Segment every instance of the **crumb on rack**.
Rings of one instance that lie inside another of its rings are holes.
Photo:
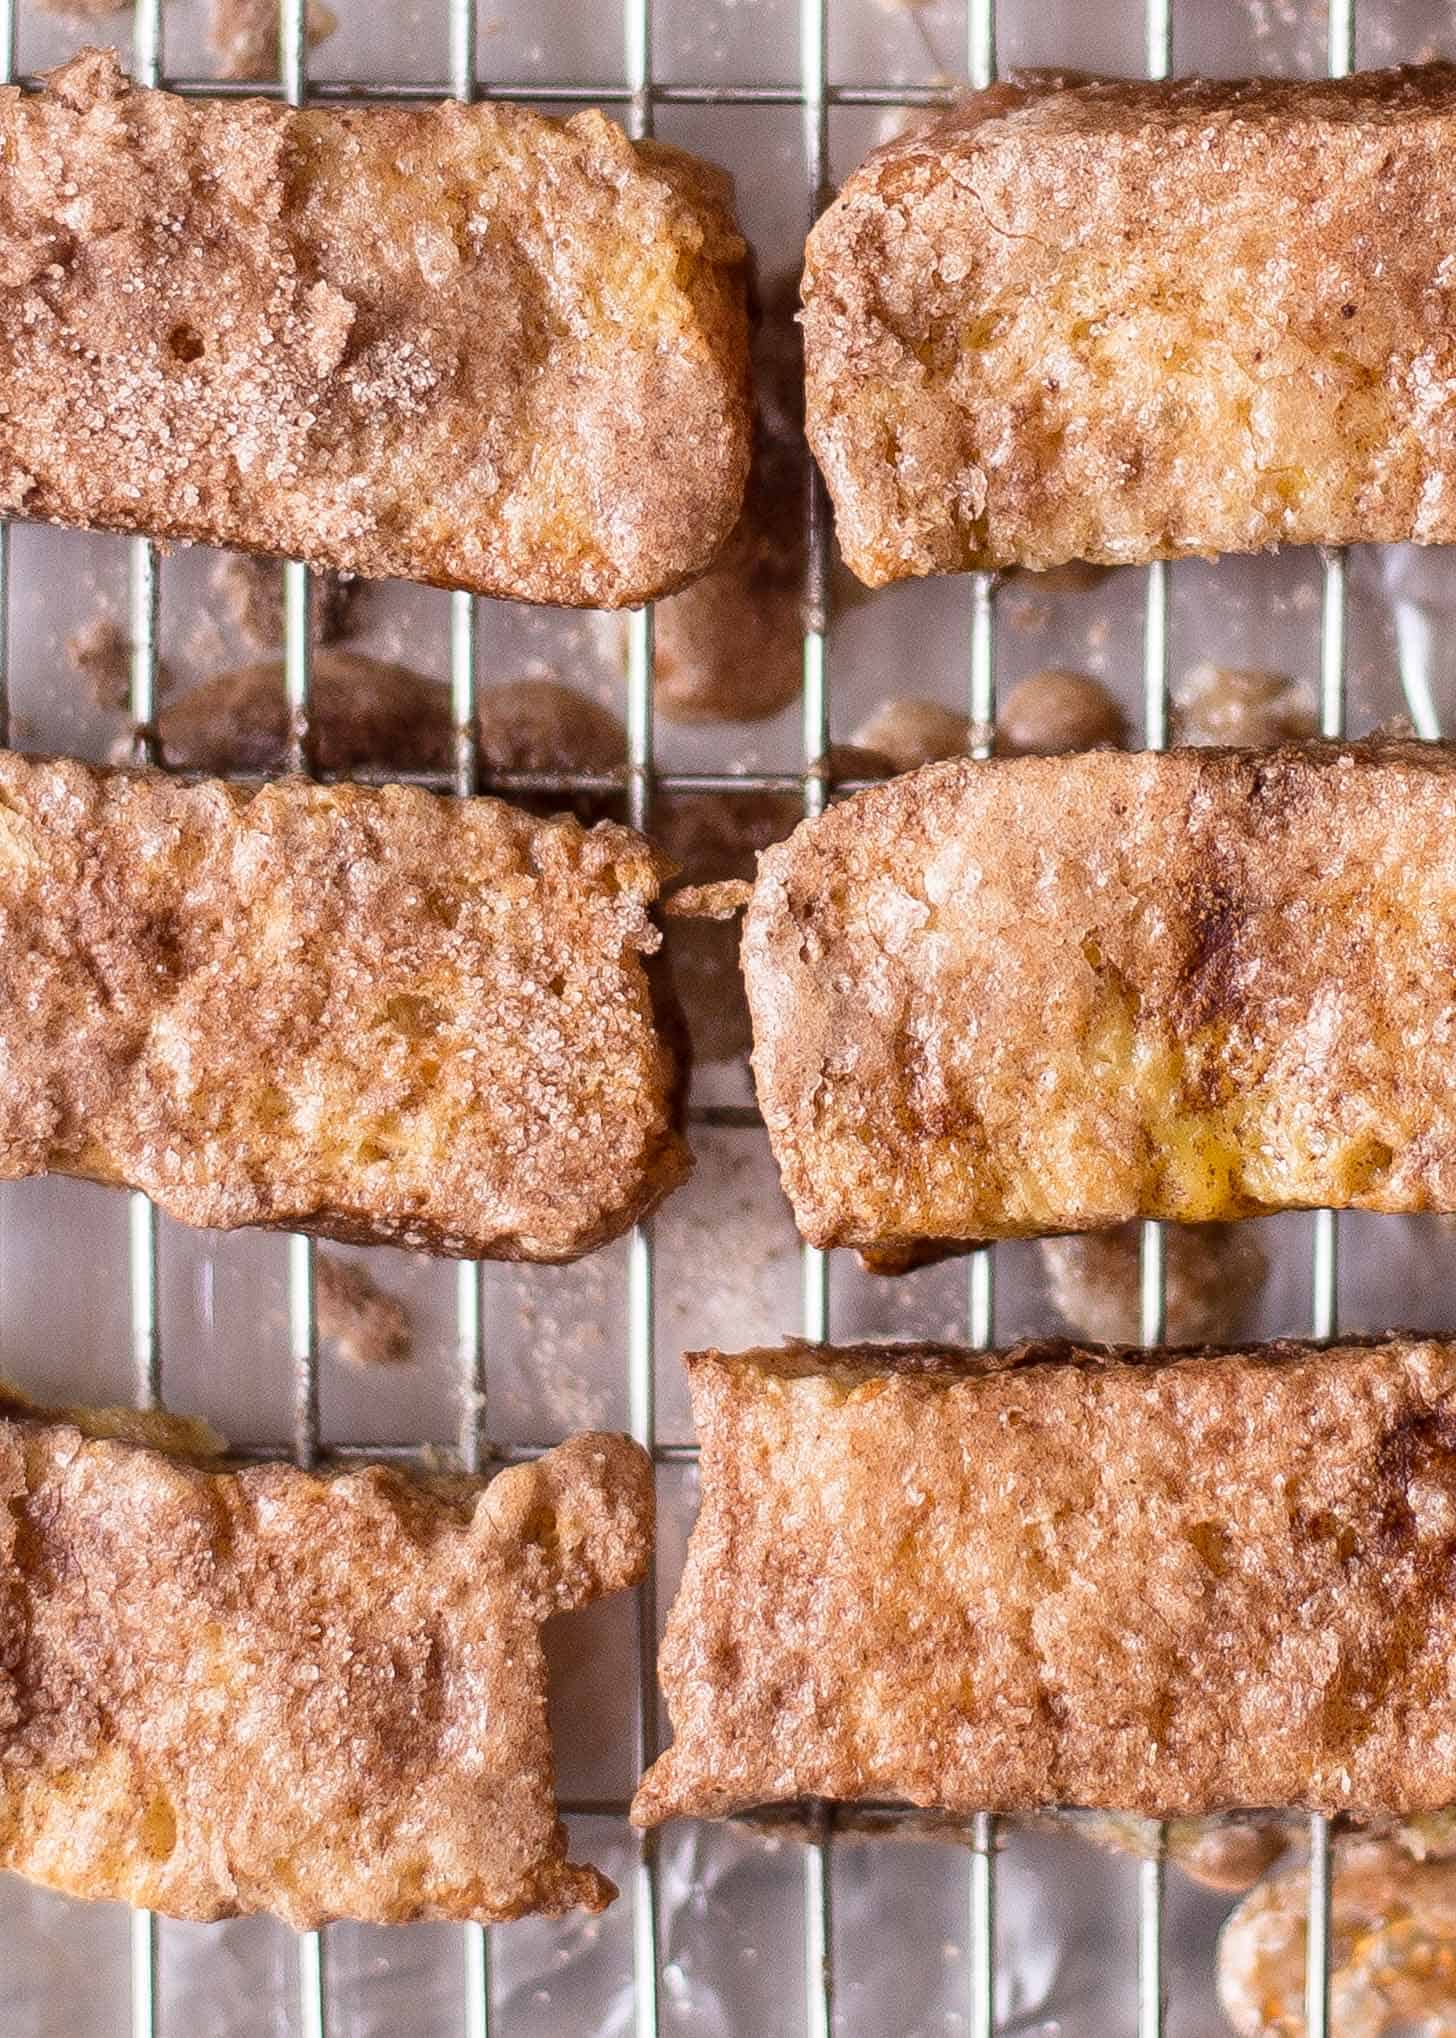
[[[1331,1946],[1332,1996],[1340,2038],[1380,2038],[1388,2032],[1449,2032],[1456,1953],[1456,1864],[1444,1861],[1416,1862],[1387,1841],[1354,1836],[1337,1840],[1331,1867]],[[1292,1864],[1264,1878],[1230,1915],[1218,1939],[1217,1996],[1231,2027],[1242,2038],[1263,2038],[1270,2033],[1303,2034],[1309,1878],[1306,1865]]]
[[[1268,1275],[1267,1257],[1247,1223],[1171,1224],[1165,1230],[1165,1341],[1174,1345],[1220,1341],[1238,1330]],[[1101,1231],[1047,1238],[1038,1243],[1051,1301],[1066,1325],[1076,1334],[1114,1345],[1140,1342],[1140,1227],[1136,1222]]]
[[[1285,673],[1270,670],[1226,667],[1205,660],[1188,671],[1172,690],[1172,726],[1175,740],[1184,744],[1260,748],[1312,738],[1317,732],[1318,718],[1314,694],[1306,684]]]
[[[220,596],[243,638],[253,648],[266,651],[280,648],[284,641],[284,582],[282,562],[270,556],[229,552],[219,559],[211,575],[211,587]],[[367,583],[354,576],[328,571],[314,574],[310,619],[311,641],[318,647],[341,642],[358,629]]]
[[[321,1248],[315,1257],[315,1286],[319,1338],[334,1343],[339,1357],[359,1367],[393,1366],[408,1363],[413,1357],[413,1331],[409,1314],[402,1300],[379,1287],[362,1263]]]
[[[917,696],[885,700],[853,731],[851,746],[884,757],[896,773],[911,770],[921,765],[969,753],[973,730],[967,717],[935,701]]]
[[[44,12],[60,18],[76,21],[100,21],[119,14],[129,6],[129,0],[36,0],[37,6]]]
[[[70,634],[65,641],[66,658],[73,671],[86,680],[93,703],[104,711],[124,712],[129,703],[132,645],[127,635],[115,617],[102,613]],[[157,667],[157,692],[159,699],[171,691],[175,680],[164,661]]]
[[[1226,1894],[1244,1893],[1275,1864],[1290,1846],[1294,1821],[1286,1814],[1240,1815],[1227,1814],[1174,1820],[1161,1827],[1154,1821],[1125,1813],[1066,1811],[1053,1815],[1052,1824],[1071,1827],[1082,1838],[1098,1848],[1146,1859],[1160,1854],[1199,1886]]]
[[[1101,682],[1089,674],[1052,667],[1028,675],[1011,688],[999,706],[996,719],[996,747],[999,754],[1051,756],[1108,747],[1125,748],[1128,738],[1128,724],[1121,706]]]
[[[809,466],[803,435],[803,359],[797,322],[798,277],[787,273],[767,285],[751,342],[757,401],[751,463],[741,515],[710,569],[684,590],[658,603],[655,613],[654,699],[660,716],[673,723],[751,722],[775,716],[798,696],[802,676]],[[626,636],[620,618],[607,625],[615,632],[619,656],[625,658]]]
[[[280,73],[280,18],[277,0],[211,0],[208,46],[215,59],[217,76],[229,79],[270,79]],[[308,49],[317,48],[338,26],[338,16],[320,0],[307,0],[305,15],[305,36]]]

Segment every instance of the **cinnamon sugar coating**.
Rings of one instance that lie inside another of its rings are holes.
[[[276,782],[258,791],[0,754],[0,1177],[56,1171],[143,1189],[182,1222],[208,1226],[269,1225],[474,1257],[568,1261],[621,1232],[685,1176],[690,1160],[674,1126],[673,1058],[655,1026],[644,958],[659,945],[648,914],[668,865],[644,838],[610,823],[587,831],[567,817],[541,822],[496,800],[451,801],[410,788]]]
[[[739,513],[750,435],[743,247],[723,174],[668,146],[633,143],[595,110],[559,123],[510,105],[295,110],[259,101],[195,101],[130,86],[112,53],[86,51],[51,76],[43,94],[0,96],[0,509],[30,517],[287,554],[374,578],[396,576],[533,601],[613,607],[668,592],[706,567]]]
[[[0,1421],[0,1865],[74,1897],[119,1899],[199,1922],[269,1911],[300,1930],[340,1917],[382,1923],[429,1919],[489,1921],[604,1907],[616,1891],[595,1869],[570,1863],[555,1801],[540,1622],[640,1579],[651,1551],[651,1464],[626,1437],[584,1434],[493,1481],[412,1482],[381,1466],[330,1476],[272,1463],[239,1470],[27,1415]]]
[[[1077,559],[1110,564],[1292,544],[1456,539],[1456,280],[1448,256],[1456,229],[1456,66],[1436,64],[1328,80],[1086,82],[1065,90],[1034,74],[969,97],[939,121],[875,151],[850,179],[809,238],[804,288],[808,434],[830,488],[843,555],[868,585],[962,568],[1051,567]]]
[[[703,1496],[658,1666],[675,1738],[636,1793],[638,1824],[807,1797],[892,1799],[959,1812],[1069,1805],[1166,1817],[1246,1807],[1306,1807],[1363,1817],[1444,1807],[1456,1797],[1456,1343],[1398,1338],[1323,1348],[1293,1344],[1171,1358],[1045,1342],[990,1356],[931,1346],[703,1353],[688,1358]]]
[[[1245,752],[1203,749],[939,763],[838,804],[762,856],[743,941],[759,1100],[801,1232],[816,1245],[890,1248],[1104,1227],[1142,1216],[1192,1223],[1323,1204],[1395,1212],[1456,1209],[1456,1105],[1452,1099],[1450,975],[1456,948],[1456,763],[1443,745],[1387,743]]]

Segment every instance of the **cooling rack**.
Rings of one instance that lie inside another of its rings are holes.
[[[831,0],[797,0],[798,76],[793,84],[660,80],[654,74],[652,0],[623,0],[619,76],[485,78],[474,0],[445,0],[449,74],[434,80],[309,80],[304,0],[279,0],[280,75],[248,83],[169,74],[165,64],[163,0],[136,0],[131,63],[137,81],[191,94],[263,94],[287,101],[419,102],[443,97],[509,99],[558,108],[587,104],[611,107],[635,137],[650,134],[659,108],[789,108],[799,115],[805,228],[830,194],[830,109],[947,104],[951,84],[833,83],[829,64]],[[624,790],[629,820],[650,828],[656,795],[692,796],[747,789],[795,793],[812,815],[838,790],[829,771],[831,550],[825,500],[816,477],[809,503],[799,771],[658,770],[654,756],[652,610],[633,613],[626,626],[626,754],[621,774],[483,773],[475,742],[481,605],[469,595],[450,596],[448,663],[455,737],[453,770],[427,782],[462,796],[481,791],[571,794]],[[328,1443],[321,1434],[314,1242],[297,1236],[288,1242],[288,1336],[292,1373],[292,1435],[247,1455],[292,1454],[299,1463],[363,1457],[421,1461],[441,1440]],[[785,1984],[804,1998],[792,2021],[817,2038],[854,2026],[835,1999],[835,1812],[812,1807],[802,1857],[804,1937],[801,1974]],[[478,1267],[454,1269],[454,1328],[459,1416],[453,1447],[466,1470],[485,1470],[548,1447],[492,1436],[486,1392],[490,1322]],[[651,1221],[630,1236],[621,1339],[630,1429],[661,1466],[692,1462],[692,1445],[659,1440],[655,1403],[654,1236]],[[967,1837],[965,2029],[978,2038],[996,2031],[999,1822],[985,1814],[974,1819]],[[128,542],[129,712],[137,761],[156,762],[161,580],[157,550],[142,538]],[[136,1398],[157,1406],[165,1393],[156,1211],[142,1195],[129,1197],[129,1334]],[[658,1841],[640,1836],[621,1898],[631,1917],[631,2017],[637,2038],[655,2038],[664,2017]],[[1159,2038],[1166,2021],[1164,1864],[1158,1848],[1137,1867],[1136,2014],[1138,2038]],[[1154,749],[1168,742],[1171,568],[1158,563],[1142,576],[1141,670],[1145,744]],[[1346,720],[1347,566],[1342,554],[1328,554],[1320,562],[1318,673],[1321,733],[1342,736]],[[294,562],[284,568],[284,681],[291,720],[291,768],[307,771],[310,757],[310,573]],[[987,733],[995,717],[998,589],[990,575],[972,575],[964,594],[965,697],[973,727]],[[1309,1821],[1310,1892],[1306,2016],[1310,2038],[1329,2038],[1330,1827],[1317,1815]],[[654,1660],[659,1617],[651,1579],[636,1602],[632,1752],[640,1769],[658,1752]],[[131,1922],[129,2027],[133,2038],[175,2038],[161,2016],[158,1920],[137,1912]],[[487,2038],[506,2029],[492,1985],[493,1933],[465,1926],[459,1936],[465,2038]],[[305,2038],[344,2038],[330,2014],[327,1933],[299,1937],[294,2017]],[[1340,1234],[1334,1212],[1313,1220],[1309,1330],[1318,1337],[1336,1330]],[[963,1326],[970,1343],[989,1345],[995,1326],[995,1254],[983,1248],[967,1260]],[[996,0],[968,0],[959,70],[976,85],[997,74]],[[1121,68],[1168,76],[1177,44],[1174,0],[1147,0],[1141,48]],[[1163,1233],[1148,1223],[1141,1238],[1141,1328],[1147,1343],[1161,1338],[1165,1307]],[[799,1330],[813,1340],[830,1335],[830,1257],[802,1248]],[[1328,0],[1327,61],[1333,75],[1355,63],[1355,0]],[[0,718],[9,729],[5,624],[11,583],[11,532],[0,527]],[[0,83],[17,78],[18,0],[0,0]],[[757,1122],[745,1103],[702,1103],[691,1114],[699,1125],[735,1127]],[[566,1811],[624,1820],[625,1798],[568,1798]],[[832,0],[835,8],[876,5],[878,0]]]

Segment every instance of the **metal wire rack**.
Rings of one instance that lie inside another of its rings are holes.
[[[806,228],[829,196],[830,108],[948,104],[951,86],[831,83],[828,73],[829,0],[798,0],[799,76],[795,85],[660,82],[653,76],[652,0],[623,0],[623,60],[620,78],[519,83],[479,77],[475,0],[440,0],[448,15],[448,77],[430,83],[309,81],[304,0],[279,0],[279,76],[247,82],[165,74],[162,0],[134,0],[133,75],[185,94],[273,96],[295,105],[310,101],[398,102],[481,98],[614,107],[633,136],[649,135],[658,106],[793,107],[801,114]],[[801,713],[802,771],[663,773],[654,767],[652,610],[630,616],[627,645],[627,752],[623,774],[482,773],[476,738],[477,600],[451,596],[449,674],[455,735],[453,768],[447,775],[398,774],[457,794],[625,792],[629,820],[649,827],[656,792],[793,791],[812,815],[838,787],[828,771],[830,546],[826,500],[816,475],[810,493]],[[242,1454],[419,1462],[439,1445],[405,1441],[328,1446],[321,1437],[314,1242],[298,1235],[289,1240],[289,1340],[294,1380],[291,1442]],[[479,1267],[456,1268],[455,1325],[459,1418],[454,1447],[464,1468],[474,1471],[536,1455],[546,1444],[493,1444],[486,1401],[487,1334]],[[815,1808],[803,1854],[805,2025],[813,2038],[836,2030],[833,1807]],[[661,1466],[692,1461],[693,1445],[659,1443],[654,1408],[654,1252],[650,1220],[630,1237],[625,1345],[631,1431]],[[996,2027],[996,1889],[1000,1821],[983,1813],[972,1824],[965,1903],[970,1935],[966,2027],[974,2038],[992,2038]],[[161,571],[156,547],[143,538],[129,541],[130,717],[137,760],[155,762]],[[163,1398],[156,1210],[136,1193],[129,1209],[130,1335],[137,1404],[156,1407]],[[658,2032],[661,1979],[658,1866],[654,1835],[640,1836],[626,1903],[631,1906],[634,2026],[639,2038]],[[1165,2028],[1163,1837],[1138,1870],[1137,2029],[1140,2038],[1158,2038]],[[285,566],[285,686],[290,715],[290,768],[307,771],[310,760],[310,574],[301,564]],[[1324,1817],[1309,1819],[1310,1890],[1305,2014],[1310,2038],[1329,2038],[1330,1826]],[[1171,567],[1156,563],[1146,570],[1141,644],[1146,747],[1167,745]],[[987,756],[996,695],[996,585],[990,574],[969,578],[965,661],[968,713]],[[1324,557],[1319,661],[1321,734],[1345,732],[1346,572],[1342,554]],[[655,1653],[658,1611],[650,1578],[637,1595],[634,1753],[641,1769],[656,1755]],[[141,1911],[131,1921],[131,2038],[159,2038],[158,1921]],[[1316,1213],[1311,1274],[1311,1331],[1322,1338],[1336,1331],[1339,1257],[1336,1213]],[[494,2027],[490,1932],[463,1927],[466,2038],[488,2038]],[[327,2038],[326,1933],[300,1935],[297,2014],[305,2038]],[[1141,1331],[1147,1344],[1162,1338],[1166,1305],[1163,1227],[1148,1222],[1141,1233]],[[992,1342],[995,1317],[995,1253],[983,1247],[967,1261],[966,1336],[976,1346]],[[967,0],[965,75],[978,86],[997,75],[997,0]],[[812,1340],[830,1336],[829,1256],[802,1247],[801,1332]],[[1175,55],[1173,0],[1145,0],[1143,57],[1150,77],[1170,75]],[[1356,0],[1328,0],[1328,70],[1338,76],[1354,67]],[[0,737],[8,737],[9,532],[0,522]],[[0,84],[16,79],[18,0],[0,0]],[[719,1104],[692,1113],[700,1124],[757,1124],[752,1110]],[[577,1799],[567,1812],[622,1816],[623,1800]],[[1429,703],[1411,702],[1421,734],[1437,734]]]

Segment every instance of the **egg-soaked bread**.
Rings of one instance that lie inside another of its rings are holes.
[[[1456,946],[1456,763],[1443,745],[1386,744],[1094,754],[935,764],[834,806],[762,855],[743,940],[759,1099],[800,1229],[815,1245],[887,1250],[1108,1226],[1141,1216],[1196,1223],[1300,1206],[1456,1211],[1456,1024],[1449,989]]]
[[[988,1355],[930,1346],[702,1353],[688,1359],[703,1497],[658,1667],[675,1739],[639,1788],[632,1814],[640,1824],[802,1798],[897,1800],[959,1812],[1069,1805],[1161,1816],[1303,1806],[1362,1817],[1435,1809],[1456,1800],[1456,1343],[1398,1338],[1322,1348],[1292,1344],[1174,1357],[1046,1342]]]
[[[339,1917],[382,1923],[429,1919],[488,1921],[606,1905],[615,1891],[595,1869],[570,1863],[555,1804],[541,1622],[641,1578],[653,1538],[651,1464],[625,1436],[584,1434],[494,1480],[411,1481],[381,1466],[329,1475],[271,1463],[237,1470],[198,1450],[197,1426],[115,1412],[48,1417],[0,1396],[0,1866],[73,1896],[118,1899],[196,1921],[269,1911],[300,1930]]]
[[[1031,75],[1001,83],[870,155],[810,234],[804,283],[808,434],[833,496],[838,538],[849,566],[868,584],[966,568],[1052,567],[1078,559],[1112,564],[1294,544],[1456,539],[1456,134],[1456,66],[1439,64],[1325,80],[1080,82]]]
[[[32,95],[8,88],[0,99],[0,509],[24,516],[279,553],[374,578],[395,576],[539,602],[614,607],[671,591],[706,567],[738,517],[750,440],[744,249],[724,174],[670,146],[629,140],[597,110],[560,123],[508,104],[292,109],[258,100],[190,99],[130,85],[112,54],[85,50]]]
[[[202,1226],[272,1225],[472,1257],[567,1261],[625,1230],[688,1172],[688,1153],[675,1127],[677,1072],[655,1020],[645,961],[660,939],[648,916],[668,864],[644,838],[615,824],[536,819],[495,799],[455,801],[410,788],[277,782],[258,790],[0,754],[0,1178],[60,1172],[143,1189],[179,1220]]]

